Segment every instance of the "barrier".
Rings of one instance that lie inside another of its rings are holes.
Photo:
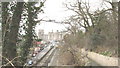
[[[87,58],[95,62],[101,66],[118,66],[118,58],[105,56],[94,52],[85,51],[85,49],[81,49],[81,52],[84,56],[85,54]]]

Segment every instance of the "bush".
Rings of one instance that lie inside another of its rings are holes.
[[[90,37],[90,39],[92,43],[92,45],[101,45],[105,42],[106,38],[105,36],[98,34],[92,34]]]
[[[99,53],[106,56],[111,56],[113,54],[111,52],[107,51]]]

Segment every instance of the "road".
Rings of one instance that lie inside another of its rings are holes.
[[[56,49],[55,47],[51,49],[48,53],[37,65],[38,66],[48,66],[48,64],[51,60]]]
[[[38,60],[39,60],[50,50],[51,46],[49,46],[45,48],[35,56],[36,57],[31,58],[33,62],[34,65]]]

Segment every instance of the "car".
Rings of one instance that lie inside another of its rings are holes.
[[[40,50],[43,50],[44,48],[45,47],[40,47]]]
[[[50,47],[53,48],[54,46],[52,43]]]
[[[29,65],[32,65],[33,63],[32,59],[31,61],[30,59],[28,62]]]
[[[35,57],[37,54],[38,53],[34,53],[33,52],[32,57]]]
[[[40,51],[40,47],[35,47],[33,52],[32,57],[35,57]]]

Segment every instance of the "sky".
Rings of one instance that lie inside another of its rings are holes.
[[[44,14],[39,14],[38,17],[40,20],[41,18],[48,19],[46,18],[58,21],[65,20],[65,18],[66,18],[71,15],[74,14],[72,11],[66,11],[66,9],[63,4],[64,3],[66,3],[70,1],[74,2],[74,0],[46,0],[45,5],[43,11],[44,9]],[[47,33],[52,31],[53,29],[54,32],[58,30],[60,31],[65,29],[65,26],[61,24],[58,24],[50,22],[40,22],[40,25],[37,25],[35,31],[36,29],[36,32],[37,34],[39,29],[44,29],[45,34],[47,34]],[[101,7],[102,0],[89,0],[90,3],[92,5],[90,5],[92,9],[93,10],[94,10],[98,7]],[[87,0],[85,0],[87,1],[89,1]]]
[[[65,17],[69,16],[71,12],[72,11],[66,11],[65,12],[66,8],[64,8],[63,3],[65,0],[48,0],[45,2],[44,13],[45,14],[40,15],[42,14],[38,15],[39,18],[43,17],[41,18],[47,18],[53,20],[60,21],[65,19]],[[45,33],[47,34],[47,33],[52,31],[53,29],[54,32],[58,30],[60,31],[65,29],[65,26],[64,25],[51,22],[41,22],[39,26],[38,24],[36,27],[36,31],[37,33],[39,29],[44,29]]]

